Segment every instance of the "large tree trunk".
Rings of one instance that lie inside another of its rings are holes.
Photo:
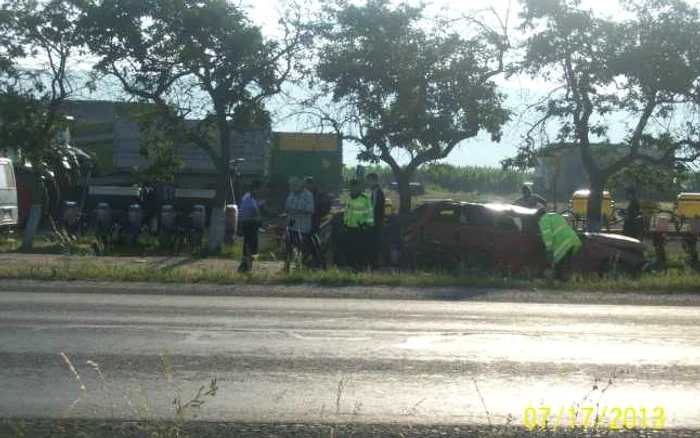
[[[602,224],[602,215],[603,193],[606,180],[598,176],[590,176],[590,193],[587,208],[587,213],[588,231],[592,232],[596,232],[600,231]]]
[[[399,193],[399,213],[407,213],[411,211],[411,199],[410,182],[412,174],[405,171],[395,172],[395,174],[397,181]]]
[[[225,238],[225,207],[230,189],[229,180],[230,165],[231,133],[224,112],[218,111],[218,124],[220,143],[220,151],[219,162],[214,164],[217,164],[216,194],[210,220],[208,250],[212,253],[218,253],[220,250]]]

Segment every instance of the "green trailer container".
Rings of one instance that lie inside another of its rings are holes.
[[[270,180],[274,183],[285,183],[292,176],[304,177],[311,176],[317,181],[325,183],[330,188],[338,188],[342,183],[342,140],[339,135],[327,134],[293,133],[281,132],[274,132],[273,137],[272,148],[270,160]]]

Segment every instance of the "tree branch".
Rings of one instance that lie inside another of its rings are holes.
[[[649,96],[644,109],[633,132],[629,142],[630,150],[626,156],[622,157],[603,169],[602,172],[606,177],[613,175],[632,164],[639,156],[639,152],[641,141],[644,131],[653,112],[656,107],[655,93]]]

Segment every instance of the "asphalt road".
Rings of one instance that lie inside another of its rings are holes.
[[[172,418],[172,399],[188,400],[215,375],[220,390],[197,411],[197,418],[216,421],[261,422],[449,424],[494,424],[523,426],[525,410],[533,406],[540,424],[544,407],[551,409],[550,426],[562,411],[561,425],[569,425],[571,412],[579,413],[575,421],[582,426],[589,407],[597,407],[602,428],[614,421],[615,409],[635,409],[637,427],[645,414],[648,428],[657,423],[659,408],[664,410],[665,428],[700,428],[700,307],[546,304],[233,297],[206,297],[0,292],[0,417],[99,418]],[[61,353],[65,353],[76,370],[74,375]]]

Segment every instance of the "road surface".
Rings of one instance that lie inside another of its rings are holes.
[[[1,292],[0,297],[0,416],[87,418],[172,418],[172,401],[176,396],[185,401],[216,375],[220,391],[197,412],[200,419],[245,422],[288,422],[442,424],[523,424],[525,409],[535,407],[540,421],[543,407],[568,415],[573,405],[580,425],[587,408],[594,405],[609,424],[613,409],[635,408],[638,424],[644,408],[650,418],[657,407],[664,410],[666,428],[700,428],[700,307],[536,304],[236,297],[207,297]]]

